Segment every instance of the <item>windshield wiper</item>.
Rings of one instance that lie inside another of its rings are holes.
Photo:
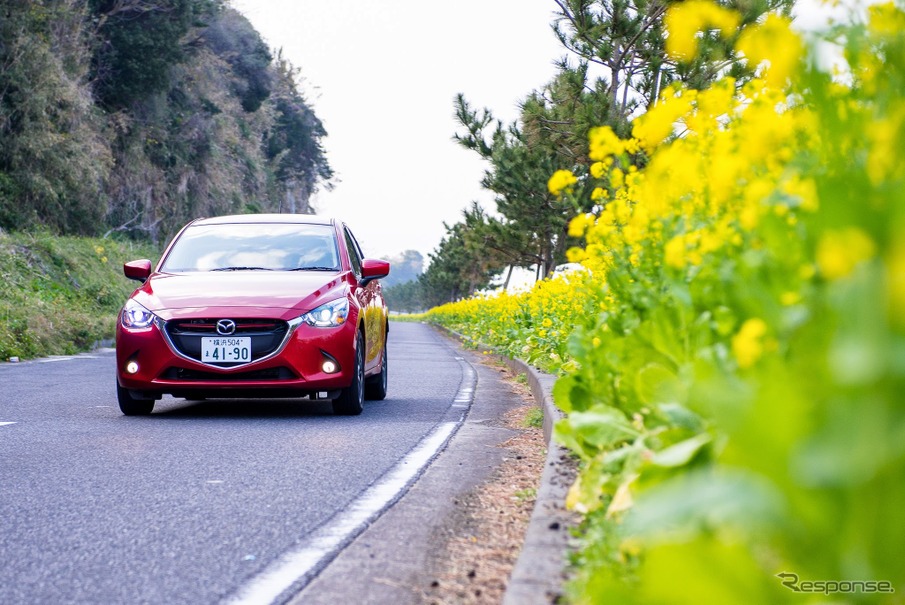
[[[255,270],[263,270],[272,271],[272,269],[267,268],[263,267],[247,266],[233,266],[229,267],[223,267],[212,269],[210,271],[232,271]]]
[[[287,270],[289,271],[334,271],[339,270],[335,267],[315,266],[309,267],[300,267]]]

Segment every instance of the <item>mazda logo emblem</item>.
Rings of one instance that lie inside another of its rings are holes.
[[[222,319],[217,322],[216,326],[216,330],[218,334],[223,335],[232,335],[236,329],[236,325],[235,321],[228,319]]]

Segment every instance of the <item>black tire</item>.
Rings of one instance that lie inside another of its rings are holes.
[[[335,415],[357,415],[362,414],[365,388],[364,371],[364,341],[359,333],[356,343],[356,347],[355,364],[352,381],[349,387],[341,390],[340,396],[332,402],[333,411]]]
[[[381,401],[385,399],[387,394],[388,375],[387,352],[386,346],[384,346],[382,357],[381,371],[377,375],[370,377],[366,380],[365,398],[369,400]]]
[[[155,399],[137,399],[132,396],[129,391],[121,386],[117,383],[117,396],[120,408],[122,413],[127,416],[138,416],[149,415],[153,410],[155,403]]]

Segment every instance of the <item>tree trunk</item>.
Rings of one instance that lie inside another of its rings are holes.
[[[554,267],[554,256],[552,246],[548,245],[543,252],[543,278],[545,279],[549,278],[553,271]]]
[[[503,286],[503,291],[507,291],[509,286],[514,267],[513,265],[509,265],[505,280]]]

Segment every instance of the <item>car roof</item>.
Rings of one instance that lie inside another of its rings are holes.
[[[316,215],[302,214],[239,214],[197,219],[191,225],[241,224],[259,224],[263,223],[286,224],[307,224],[330,225],[334,224],[335,220],[331,218]]]

